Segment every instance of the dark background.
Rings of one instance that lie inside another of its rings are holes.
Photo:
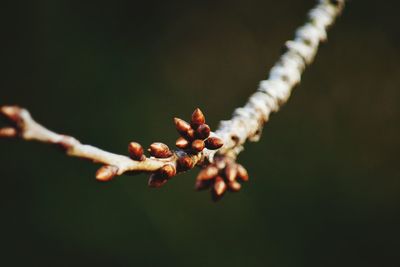
[[[269,120],[260,143],[248,144],[238,160],[249,169],[251,180],[240,193],[226,195],[222,202],[212,203],[207,192],[197,193],[193,190],[195,171],[178,176],[160,190],[147,189],[147,176],[123,176],[107,184],[96,183],[94,173],[98,167],[85,161],[67,157],[51,146],[18,141],[0,140],[0,246],[0,266],[356,266],[400,266],[400,169],[399,165],[400,133],[400,39],[398,1],[353,1],[349,2],[343,15],[329,32],[328,43],[322,45],[314,63],[308,69],[286,106]],[[0,10],[1,47],[0,104],[17,104],[27,107],[36,119],[52,129],[75,136],[82,141],[114,152],[125,153],[128,142],[135,140],[147,145],[153,141],[173,142],[177,135],[172,124],[172,116],[188,117],[197,105],[203,109],[212,127],[216,128],[219,120],[230,118],[233,109],[243,104],[277,59],[282,45],[303,22],[314,1],[273,1],[257,0],[235,1],[84,1],[49,0],[45,1],[4,1]]]

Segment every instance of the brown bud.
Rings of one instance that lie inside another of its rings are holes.
[[[217,176],[219,171],[217,167],[212,165],[210,165],[200,171],[197,177],[197,180],[210,180]]]
[[[193,160],[188,156],[186,155],[178,158],[178,162],[179,168],[183,171],[189,170],[189,169],[193,168]]]
[[[163,186],[168,180],[166,178],[159,176],[161,175],[155,174],[151,174],[148,181],[148,186],[154,188],[159,188]]]
[[[128,150],[130,158],[137,161],[142,161],[146,158],[145,157],[143,154],[143,148],[139,143],[135,142],[130,142],[128,146]]]
[[[207,189],[211,186],[212,182],[212,180],[196,180],[195,185],[195,190],[202,190]]]
[[[172,156],[172,152],[170,150],[168,146],[162,143],[157,142],[151,144],[149,149],[148,150],[152,156],[159,158],[167,158],[171,156]]]
[[[236,180],[237,172],[237,166],[236,168],[235,164],[228,164],[225,169],[225,175],[226,179],[230,182],[232,182]]]
[[[247,171],[241,164],[237,164],[237,170],[238,174],[237,175],[241,180],[246,182],[247,181],[249,180],[249,176]]]
[[[96,173],[96,179],[103,182],[111,180],[116,174],[117,176],[118,169],[117,167],[109,165],[104,165],[106,166],[102,166]]]
[[[232,181],[228,183],[228,187],[230,191],[236,192],[240,190],[241,188],[241,184],[236,181]]]
[[[227,187],[227,186],[222,177],[218,176],[215,179],[214,187],[214,191],[216,195],[216,196],[220,196],[226,191]]]
[[[191,145],[192,150],[197,153],[202,151],[204,149],[205,145],[204,141],[199,139],[197,139],[193,141]]]
[[[195,139],[195,131],[193,129],[189,129],[184,136],[189,140],[190,140],[190,141]]]
[[[209,137],[209,138],[205,140],[205,144],[207,148],[213,150],[218,149],[223,146],[223,140],[218,137]]]
[[[178,118],[174,118],[174,123],[178,132],[183,135],[185,135],[191,127],[190,124],[183,120]]]
[[[175,146],[181,149],[185,149],[186,148],[190,145],[189,141],[182,137],[179,137],[176,141],[175,145],[177,145]]]
[[[20,107],[16,106],[3,106],[2,108],[1,106],[0,112],[4,114],[9,119],[15,122],[18,122],[21,118],[20,119],[20,114],[22,109]]]
[[[191,121],[191,125],[193,129],[197,129],[200,125],[205,123],[205,117],[201,110],[198,108],[196,108],[192,114]]]
[[[196,137],[203,140],[209,137],[211,131],[210,127],[206,124],[202,124],[196,129],[195,133]]]
[[[19,134],[18,133],[16,129],[12,127],[4,127],[6,128],[1,128],[0,131],[0,137],[4,137],[8,138],[15,137]]]
[[[170,164],[167,164],[160,168],[159,173],[161,177],[169,179],[176,175],[176,170],[175,166],[174,166]]]

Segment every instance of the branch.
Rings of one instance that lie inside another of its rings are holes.
[[[0,129],[0,137],[18,137],[24,140],[30,141],[32,140],[57,145],[64,149],[67,155],[90,160],[96,163],[105,164],[96,172],[96,178],[100,181],[106,181],[111,180],[114,176],[126,173],[132,173],[149,172],[155,174],[150,177],[149,186],[155,187],[159,187],[178,173],[191,169],[196,165],[200,165],[204,162],[209,151],[217,149],[222,146],[222,140],[215,136],[205,122],[205,118],[200,109],[196,109],[192,115],[191,124],[177,118],[174,119],[176,127],[181,136],[177,141],[176,144],[180,149],[174,151],[170,150],[168,146],[162,143],[152,143],[149,148],[150,158],[144,156],[143,149],[141,145],[135,142],[129,143],[128,148],[130,157],[108,152],[90,145],[81,144],[78,140],[73,137],[56,133],[47,129],[35,121],[27,110],[16,106],[3,106],[0,110],[1,114],[6,117],[13,126]]]
[[[149,147],[150,158],[144,155],[142,146],[136,142],[132,142],[128,145],[129,157],[108,152],[93,146],[81,144],[78,140],[70,136],[59,134],[47,129],[33,120],[28,111],[16,106],[5,106],[0,109],[0,114],[8,118],[13,127],[0,128],[0,137],[18,137],[25,140],[31,140],[58,145],[64,149],[67,155],[75,157],[88,159],[104,165],[96,172],[97,181],[108,181],[118,175],[145,172],[151,173],[149,180],[149,187],[160,187],[178,173],[186,171],[198,166],[203,168],[197,177],[195,186],[197,190],[212,188],[211,193],[215,200],[221,198],[226,190],[235,192],[240,190],[241,182],[248,181],[248,174],[244,167],[235,161],[247,140],[255,142],[259,140],[264,125],[268,120],[271,113],[276,112],[288,99],[294,87],[300,82],[300,78],[306,66],[313,62],[320,42],[325,41],[327,28],[332,25],[335,19],[341,12],[344,6],[344,0],[319,0],[317,5],[309,13],[307,22],[301,27],[297,29],[294,40],[286,42],[285,51],[270,71],[268,79],[260,82],[258,90],[252,95],[244,106],[235,110],[231,120],[221,122],[217,131],[212,133],[209,126],[205,123],[205,117],[200,110],[196,109],[192,115],[190,124],[175,117],[174,122],[180,136],[176,142],[177,150],[171,150],[164,143],[154,143]]]
[[[258,90],[249,99],[245,106],[235,110],[231,120],[221,122],[219,128],[216,132],[224,141],[224,147],[217,154],[223,154],[235,158],[243,150],[243,145],[247,140],[255,142],[259,140],[264,124],[268,121],[269,117],[272,112],[277,112],[282,105],[286,103],[294,87],[300,82],[301,76],[306,66],[312,63],[317,52],[320,42],[326,41],[327,35],[326,31],[328,27],[332,25],[337,17],[341,12],[344,6],[344,0],[319,0],[317,5],[308,13],[308,21],[296,31],[294,40],[285,42],[285,51],[270,71],[268,79],[260,82]]]

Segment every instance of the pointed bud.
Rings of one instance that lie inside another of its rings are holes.
[[[205,144],[203,140],[197,139],[198,140],[194,140],[191,145],[192,150],[197,153],[201,152],[204,148],[205,146]]]
[[[240,191],[241,187],[241,184],[236,181],[232,181],[228,183],[228,187],[230,191],[235,192],[236,192]]]
[[[193,168],[194,162],[193,164],[193,160],[188,156],[186,155],[178,158],[178,163],[180,170],[185,171],[190,169]]]
[[[237,175],[241,180],[246,182],[247,181],[249,180],[249,176],[247,171],[241,164],[237,164],[237,170],[238,174]]]
[[[104,165],[106,166],[102,166],[96,173],[96,179],[103,182],[111,180],[116,174],[117,176],[118,169],[117,167],[109,165]]]
[[[210,180],[217,176],[219,171],[217,167],[212,165],[210,165],[200,171],[197,177],[197,180]]]
[[[186,148],[190,145],[189,141],[182,137],[179,137],[176,141],[175,145],[177,145],[175,146],[181,149],[185,149]]]
[[[151,144],[149,149],[148,150],[151,155],[157,158],[167,158],[171,156],[172,156],[172,152],[170,150],[168,146],[162,143],[157,142]]]
[[[205,117],[201,110],[198,108],[196,108],[193,113],[191,119],[191,125],[193,129],[197,129],[200,125],[205,123]]]
[[[210,127],[206,124],[202,124],[196,129],[195,133],[196,137],[200,139],[204,140],[209,137],[211,131]]]
[[[190,124],[183,120],[178,118],[174,118],[174,123],[177,130],[181,135],[185,135],[191,127]]]
[[[143,154],[143,148],[139,143],[135,142],[130,142],[128,146],[128,150],[130,158],[137,161],[141,161],[145,160],[145,156]]]
[[[0,131],[0,137],[4,137],[9,138],[16,137],[18,134],[17,130],[15,128],[11,127],[4,127],[6,128],[1,128]]]
[[[226,179],[230,182],[232,182],[236,180],[237,172],[237,168],[234,163],[232,164],[228,164],[225,169],[225,175]]]
[[[205,144],[208,149],[213,150],[218,149],[223,146],[223,140],[218,137],[209,137],[206,141],[205,139]]]
[[[0,112],[4,114],[9,119],[15,122],[18,122],[21,118],[20,119],[20,114],[22,110],[20,107],[16,106],[3,106],[2,108],[1,106]]]
[[[223,195],[227,188],[227,186],[222,177],[218,176],[215,179],[214,188],[213,188],[216,195],[216,196],[220,196]]]
[[[148,186],[154,188],[159,188],[163,186],[168,180],[165,178],[164,178],[157,174],[151,174],[148,181]]]
[[[195,185],[195,190],[199,191],[202,190],[210,188],[211,184],[212,184],[212,180],[196,180]]]
[[[160,168],[159,173],[161,177],[169,179],[176,175],[176,167],[171,164],[167,164]]]

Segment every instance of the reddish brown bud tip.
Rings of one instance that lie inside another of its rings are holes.
[[[6,128],[1,128],[0,131],[0,137],[4,137],[9,138],[16,137],[18,134],[17,130],[15,128],[9,127],[4,127]]]
[[[230,182],[234,182],[236,180],[237,172],[237,166],[236,168],[235,164],[228,164],[225,169],[225,175],[226,179]]]
[[[205,117],[201,110],[198,108],[196,108],[192,114],[191,121],[191,125],[193,129],[197,129],[200,125],[205,123]]]
[[[189,141],[182,137],[179,137],[176,141],[175,145],[177,145],[175,146],[181,149],[184,149],[188,147],[190,143],[189,142]]]
[[[192,150],[197,153],[202,151],[204,149],[205,145],[204,141],[199,139],[195,140],[194,140],[191,145]]]
[[[189,169],[193,168],[193,160],[188,156],[183,156],[178,158],[178,162],[179,168],[183,171],[189,170]]]
[[[241,184],[236,181],[232,181],[228,183],[228,187],[230,191],[234,192],[238,192],[241,188]]]
[[[104,165],[106,166],[102,166],[96,173],[96,179],[103,182],[111,180],[116,174],[117,176],[118,169],[117,167],[109,165]]]
[[[208,166],[199,172],[198,177],[197,175],[197,180],[210,180],[217,176],[219,171],[217,167],[212,165],[210,165]]]
[[[222,177],[218,176],[215,179],[214,188],[213,188],[216,195],[216,196],[220,196],[223,195],[227,188],[227,186]]]
[[[135,142],[130,142],[128,146],[128,150],[130,158],[137,161],[142,161],[146,158],[145,157],[143,154],[143,148],[139,143]]]
[[[159,172],[161,177],[169,179],[176,175],[176,170],[175,166],[174,166],[170,164],[167,164],[160,168]]]
[[[171,156],[172,156],[172,152],[170,150],[168,146],[162,143],[157,142],[151,144],[149,149],[148,150],[152,157],[153,156],[159,158],[167,158]]]
[[[152,174],[149,178],[148,182],[148,186],[154,188],[159,188],[163,186],[168,180],[166,178],[159,176],[161,175],[156,174]]]
[[[223,146],[223,140],[217,137],[209,137],[205,142],[206,147],[209,149],[213,150],[218,149]]]
[[[247,171],[242,165],[238,164],[237,165],[237,170],[238,174],[237,175],[241,180],[246,182],[247,181],[249,180],[249,176]]]
[[[16,122],[21,119],[20,118],[21,108],[17,106],[3,106],[2,108],[1,106],[0,112],[4,114],[9,119],[15,122]]]
[[[209,137],[211,131],[210,127],[206,124],[201,124],[196,130],[195,134],[197,138],[204,140],[205,139]]]
[[[195,190],[199,191],[202,190],[210,188],[211,184],[212,184],[212,180],[196,180],[195,185]]]
[[[191,128],[190,124],[183,120],[178,118],[174,118],[174,123],[178,132],[183,135],[185,135]]]

